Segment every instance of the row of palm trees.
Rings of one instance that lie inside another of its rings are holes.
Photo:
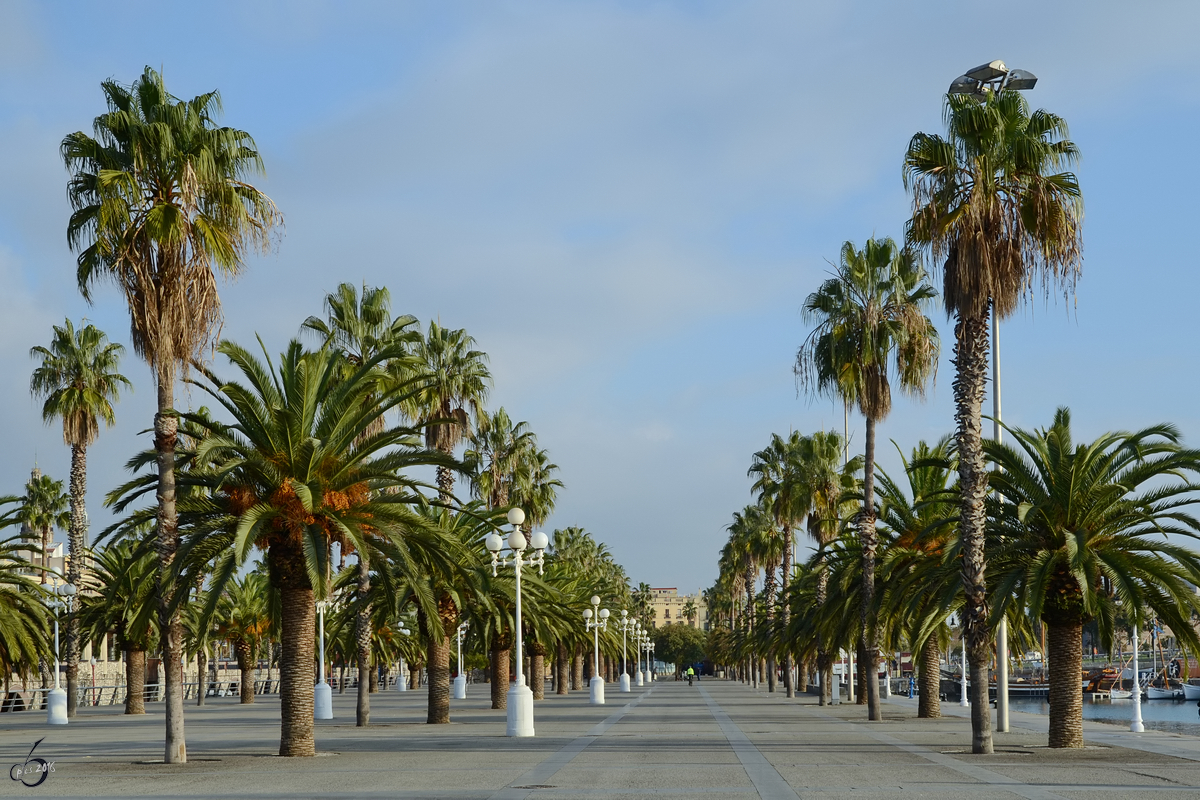
[[[1110,642],[1118,609],[1136,623],[1150,607],[1190,646],[1196,640],[1186,612],[1195,607],[1196,561],[1192,550],[1157,535],[1195,536],[1196,522],[1189,514],[1196,462],[1170,425],[1111,435],[1072,450],[1069,413],[1061,409],[1048,429],[1016,432],[1018,448],[981,439],[981,406],[986,380],[989,317],[1008,317],[1035,283],[1070,293],[1080,272],[1081,193],[1069,167],[1079,155],[1061,117],[1030,109],[1019,93],[948,95],[945,103],[946,135],[914,135],[904,159],[904,180],[913,202],[904,244],[873,237],[861,247],[846,241],[834,274],[806,299],[803,311],[815,328],[798,351],[795,370],[800,387],[831,397],[860,412],[866,422],[863,454],[850,459],[847,440],[833,433],[775,436],[750,467],[758,502],[735,515],[710,602],[723,608],[727,628],[714,637],[727,654],[763,656],[773,691],[775,658],[782,658],[789,697],[792,659],[810,651],[827,703],[832,654],[838,646],[858,650],[861,675],[877,675],[880,644],[904,633],[909,644],[922,649],[927,680],[935,681],[936,643],[952,611],[962,621],[971,681],[973,752],[992,752],[988,683],[994,628],[1007,615],[1018,631],[1044,623],[1052,640],[1051,745],[1079,746],[1080,625],[1094,617]],[[936,370],[940,342],[926,310],[937,295],[920,262],[924,251],[941,267],[946,312],[955,318],[955,435],[932,448],[922,443],[905,462],[908,495],[875,464],[876,428],[891,412],[891,386],[922,397]],[[789,563],[796,527],[806,520],[817,554],[793,573]],[[869,719],[880,720],[878,682],[863,680]],[[936,707],[937,684],[929,684],[921,698],[924,713]]]

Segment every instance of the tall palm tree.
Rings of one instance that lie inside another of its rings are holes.
[[[400,424],[363,437],[379,418],[407,399],[404,391],[392,391],[372,407],[362,400],[377,389],[379,369],[396,351],[384,349],[346,375],[341,354],[328,348],[308,353],[294,340],[276,364],[264,363],[234,343],[225,340],[218,348],[241,374],[242,382],[226,381],[201,366],[203,379],[195,384],[215,399],[235,422],[225,425],[188,416],[210,433],[197,444],[196,461],[217,464],[206,474],[187,474],[197,482],[207,481],[208,495],[188,498],[188,535],[183,554],[185,563],[196,548],[215,558],[212,592],[218,592],[256,548],[265,551],[271,584],[281,595],[281,756],[314,756],[313,719],[315,597],[325,596],[333,541],[362,552],[387,544],[389,559],[411,560],[410,547],[438,546],[421,537],[425,527],[412,508],[423,485],[405,476],[406,469],[448,464],[444,457],[423,447],[417,430]]]
[[[481,411],[463,460],[470,468],[473,492],[491,508],[508,507],[523,455],[536,448],[536,437],[526,421],[514,422],[502,406],[493,413]]]
[[[1083,747],[1082,700],[1078,684],[1082,661],[1082,626],[1095,618],[1102,642],[1112,645],[1118,606],[1139,622],[1143,608],[1150,608],[1188,649],[1200,650],[1200,639],[1190,621],[1200,608],[1194,587],[1200,584],[1200,553],[1186,543],[1200,541],[1200,521],[1193,516],[1200,465],[1200,450],[1182,448],[1178,431],[1171,425],[1156,425],[1134,433],[1110,432],[1090,443],[1073,443],[1070,411],[1059,407],[1050,428],[1036,430],[1010,429],[1015,445],[987,441],[984,452],[1002,471],[991,476],[997,493],[990,502],[995,538],[989,540],[993,602],[998,615],[1011,602],[1019,603],[1047,625],[1050,695],[1049,747]]]
[[[487,353],[475,349],[476,341],[462,329],[454,330],[444,328],[435,321],[431,321],[426,335],[415,342],[412,351],[415,358],[414,375],[420,383],[420,388],[405,405],[405,410],[414,419],[425,425],[426,446],[450,457],[456,447],[470,436],[472,417],[478,415],[488,394],[491,383]],[[454,476],[451,467],[438,467],[437,482],[442,501],[447,503],[452,495]]]
[[[221,314],[214,269],[229,277],[242,271],[248,250],[269,248],[271,232],[280,219],[272,200],[245,180],[263,167],[253,139],[244,131],[215,124],[222,104],[216,90],[183,101],[169,94],[161,74],[147,67],[138,81],[128,87],[110,79],[100,84],[109,110],[94,119],[92,137],[81,131],[66,135],[61,145],[61,155],[71,175],[67,190],[73,211],[67,226],[68,244],[77,252],[78,289],[90,303],[95,283],[110,279],[120,288],[129,307],[133,348],[150,365],[158,393],[154,429],[159,481],[160,608],[166,688],[165,763],[186,762],[182,681],[182,632],[171,575],[179,541],[174,462],[179,415],[174,408],[174,380],[200,357],[220,326]]]
[[[324,346],[338,349],[345,357],[344,368],[348,373],[381,351],[389,348],[397,354],[380,371],[378,391],[367,393],[362,400],[372,406],[392,382],[390,375],[411,372],[418,362],[406,350],[420,341],[420,333],[415,329],[416,319],[409,315],[391,317],[390,292],[384,287],[368,288],[364,285],[361,296],[353,284],[341,283],[335,292],[327,295],[324,302],[327,321],[311,315],[301,327],[323,337]],[[355,724],[361,727],[369,724],[370,710],[371,639],[370,570],[369,556],[365,550],[357,554],[356,653],[359,674]],[[364,431],[363,436],[369,436],[383,429],[386,420],[380,415],[371,428]]]
[[[1064,119],[1041,109],[1032,113],[1019,91],[991,93],[981,102],[969,96],[948,94],[945,103],[946,137],[918,132],[911,140],[904,159],[904,182],[912,194],[912,216],[907,228],[908,243],[928,248],[943,270],[943,297],[948,315],[955,317],[955,434],[959,460],[961,538],[963,543],[962,579],[966,602],[964,613],[972,686],[972,752],[992,753],[991,721],[987,692],[993,638],[988,622],[984,548],[987,483],[980,426],[981,404],[986,387],[990,314],[1001,320],[1014,312],[1023,294],[1036,279],[1070,293],[1081,270],[1082,197],[1076,176],[1065,169],[1079,158]]]
[[[874,621],[869,614],[873,606],[878,537],[875,527],[874,498],[876,424],[887,417],[891,409],[891,382],[894,377],[902,391],[921,396],[938,365],[938,335],[922,309],[936,294],[913,251],[899,248],[891,238],[870,238],[861,250],[848,241],[843,245],[836,273],[804,301],[805,316],[817,325],[797,354],[796,370],[801,382],[813,391],[838,397],[845,402],[856,404],[866,420],[862,514],[857,522],[862,543],[862,570],[861,617],[866,675],[878,674],[879,649]],[[868,679],[866,688],[869,719],[880,720],[878,681]]]
[[[67,581],[78,587],[81,583],[85,543],[86,452],[99,435],[99,420],[111,427],[116,421],[111,402],[118,400],[121,386],[131,388],[130,382],[117,371],[124,348],[119,344],[108,342],[106,335],[92,324],[84,325],[77,331],[68,318],[62,327],[54,326],[51,347],[33,347],[30,354],[41,362],[32,375],[30,385],[34,397],[45,397],[42,412],[45,423],[61,417],[64,442],[71,448],[69,554]],[[80,642],[78,621],[73,613],[68,619],[66,635],[67,717],[74,717],[76,712]]]
[[[808,514],[811,497],[804,489],[800,468],[800,460],[804,442],[799,432],[791,432],[787,438],[774,434],[768,447],[755,453],[748,474],[756,479],[751,490],[758,495],[759,503],[769,512],[777,529],[782,533],[783,547],[781,566],[781,585],[785,594],[793,576],[792,562],[794,545],[794,528]],[[784,683],[787,697],[794,697],[795,690],[792,677],[793,657],[789,647],[785,655]],[[790,626],[791,604],[785,598],[780,607],[780,624],[784,630]]]
[[[25,555],[29,548],[18,533],[0,540],[0,563],[5,564],[5,569],[0,570],[0,669],[4,676],[4,697],[8,696],[10,677],[14,674],[27,674],[36,669],[39,663],[53,657],[50,648],[50,617],[44,601],[48,598],[38,583],[24,572],[30,565]],[[14,507],[0,516],[0,528],[16,525],[19,497],[0,497],[0,506],[9,505]]]

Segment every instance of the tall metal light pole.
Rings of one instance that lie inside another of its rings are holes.
[[[635,620],[630,619],[628,610],[621,610],[621,618],[620,625],[622,633],[622,672],[620,676],[620,692],[627,693],[631,691],[630,682],[630,676],[627,669],[627,634],[632,627]]]
[[[598,634],[601,629],[606,629],[608,617],[610,616],[609,610],[600,608],[600,597],[594,594],[590,600],[593,608],[584,610],[585,628],[593,632],[594,645],[593,662],[593,676],[589,683],[590,693],[590,704],[595,705],[605,705],[604,681],[600,674],[599,666],[598,641]]]
[[[643,642],[642,638],[643,634],[640,621],[635,620],[633,624],[633,640],[637,650],[637,667],[635,681],[637,686],[644,686],[644,676],[642,670],[642,650]]]
[[[998,94],[1008,90],[1028,91],[1035,87],[1038,78],[1026,70],[1009,70],[1003,61],[996,60],[972,69],[952,82],[949,90],[950,94],[967,94],[984,101],[990,93]],[[1008,633],[1006,616],[1001,615],[996,633],[997,688],[996,705],[996,731],[1009,732],[1008,673]],[[1001,440],[1001,416],[998,321],[993,306],[992,321],[993,411],[994,439],[998,444]]]
[[[1131,732],[1138,733],[1145,732],[1141,711],[1141,691],[1139,665],[1138,657],[1139,639],[1138,627],[1135,620],[1133,627],[1133,653],[1132,664],[1133,670],[1132,693],[1133,706],[1132,719],[1130,727]]]
[[[318,682],[314,689],[314,719],[324,720],[333,719],[332,698],[331,686],[326,682],[325,671],[325,645],[324,624],[325,612],[331,601],[326,600],[316,602],[318,616],[319,660],[319,669]]]
[[[457,627],[457,639],[458,673],[454,680],[453,693],[454,699],[466,699],[466,677],[463,671],[462,650],[462,641],[466,631],[469,627],[468,623],[464,622]]]
[[[54,688],[47,695],[47,708],[48,712],[47,723],[55,725],[64,725],[68,724],[66,692],[61,688],[60,675],[60,645],[58,609],[66,608],[69,616],[71,610],[73,597],[76,592],[76,587],[68,582],[55,586],[54,591],[57,596],[63,599],[47,604],[54,609],[54,642],[55,664],[54,668],[55,682]]]
[[[507,518],[513,529],[508,537],[508,546],[512,555],[502,559],[499,554],[504,546],[504,541],[498,533],[493,532],[486,537],[485,545],[492,557],[493,576],[497,574],[497,567],[513,564],[515,577],[515,638],[516,680],[507,697],[507,735],[511,737],[534,737],[533,692],[526,684],[523,669],[523,646],[521,592],[522,566],[536,566],[542,575],[544,560],[544,551],[548,544],[548,538],[543,531],[534,532],[528,542],[520,528],[526,518],[522,509],[514,507],[507,513]],[[534,550],[533,556],[526,561],[523,554],[528,545]]]

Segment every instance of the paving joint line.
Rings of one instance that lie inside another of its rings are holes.
[[[525,800],[535,789],[526,787],[545,783],[653,692],[656,687],[652,686],[636,698],[632,700],[617,711],[548,757],[497,792],[490,795],[489,800]]]
[[[705,689],[698,686],[699,692],[704,698],[709,710],[724,734],[762,800],[799,800],[798,794]]]

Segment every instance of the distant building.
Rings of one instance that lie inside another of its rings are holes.
[[[653,616],[651,624],[654,628],[673,623],[685,623],[708,631],[708,615],[703,596],[699,593],[691,595],[680,595],[676,587],[652,588]],[[695,607],[695,612],[690,622],[687,615],[689,603]]]

